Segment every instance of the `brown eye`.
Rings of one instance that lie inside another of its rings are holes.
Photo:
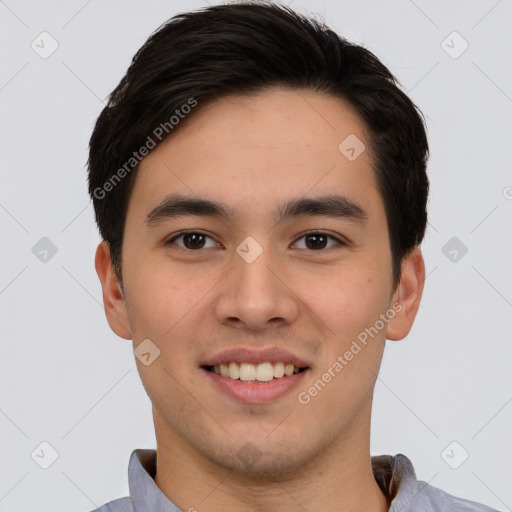
[[[338,245],[346,245],[341,240],[331,235],[319,232],[313,232],[303,235],[300,239],[305,239],[305,247],[298,247],[316,251],[332,247]],[[329,239],[335,242],[327,248],[327,246]]]
[[[205,248],[206,239],[210,239],[214,243],[209,247],[214,247],[218,244],[209,236],[199,232],[184,232],[174,237],[167,242],[167,244],[175,244],[176,240],[182,239],[182,245],[176,244],[179,247],[188,250],[194,250],[201,249]]]

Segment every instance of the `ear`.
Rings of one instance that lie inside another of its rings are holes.
[[[392,319],[389,321],[386,333],[386,338],[392,340],[400,340],[407,336],[411,329],[420,304],[424,286],[425,276],[425,266],[421,251],[417,245],[412,251],[402,262],[401,279],[393,296],[392,304],[400,304],[401,308]]]
[[[130,325],[128,319],[127,309],[123,293],[118,279],[116,275],[111,261],[110,250],[110,246],[106,241],[102,241],[97,247],[95,259],[95,268],[101,283],[105,313],[109,324],[114,333],[125,339],[132,339],[132,335]]]

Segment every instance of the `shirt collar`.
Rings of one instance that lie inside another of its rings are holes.
[[[136,449],[131,454],[128,471],[129,475],[129,483],[130,495],[133,502],[135,512],[142,512],[148,510],[155,512],[181,512],[162,492],[154,482],[154,477],[156,474],[156,458],[157,454],[156,450],[144,449]]]
[[[422,490],[417,479],[414,468],[410,460],[404,454],[398,454],[394,456],[386,455],[373,456],[371,459],[374,476],[383,493],[387,496],[388,500],[391,504],[389,512],[409,510],[414,499]],[[424,512],[429,512],[425,509]]]

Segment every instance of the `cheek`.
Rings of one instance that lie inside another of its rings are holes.
[[[149,263],[149,258],[146,263],[140,262],[127,262],[126,269],[125,291],[130,323],[135,340],[146,338],[165,338],[165,334],[171,328],[177,317],[183,316],[187,304],[179,285],[179,280],[165,272],[156,265]]]
[[[322,280],[321,292],[308,299],[308,304],[334,332],[344,337],[348,334],[354,335],[360,330],[373,324],[380,314],[386,312],[390,290],[386,272],[370,267],[353,266],[330,274],[328,278]]]
[[[322,399],[318,401],[318,408],[326,407],[333,411],[337,410],[340,414],[346,414],[351,407],[357,408],[371,395],[382,358],[385,340],[386,326],[380,319],[380,315],[386,313],[388,306],[389,285],[378,275],[369,276],[368,272],[354,273],[345,278],[338,277],[326,282],[322,294],[308,304],[329,329],[328,339],[324,345],[326,350],[325,358],[318,370],[317,378],[332,379]],[[334,373],[334,378],[324,372]]]

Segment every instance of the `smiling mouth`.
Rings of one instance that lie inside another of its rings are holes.
[[[276,363],[266,362],[258,364],[230,362],[213,366],[204,366],[203,368],[208,371],[229,379],[241,381],[249,383],[256,383],[267,382],[288,377],[294,374],[300,373],[308,369],[308,367],[297,367],[290,363],[278,362]]]

